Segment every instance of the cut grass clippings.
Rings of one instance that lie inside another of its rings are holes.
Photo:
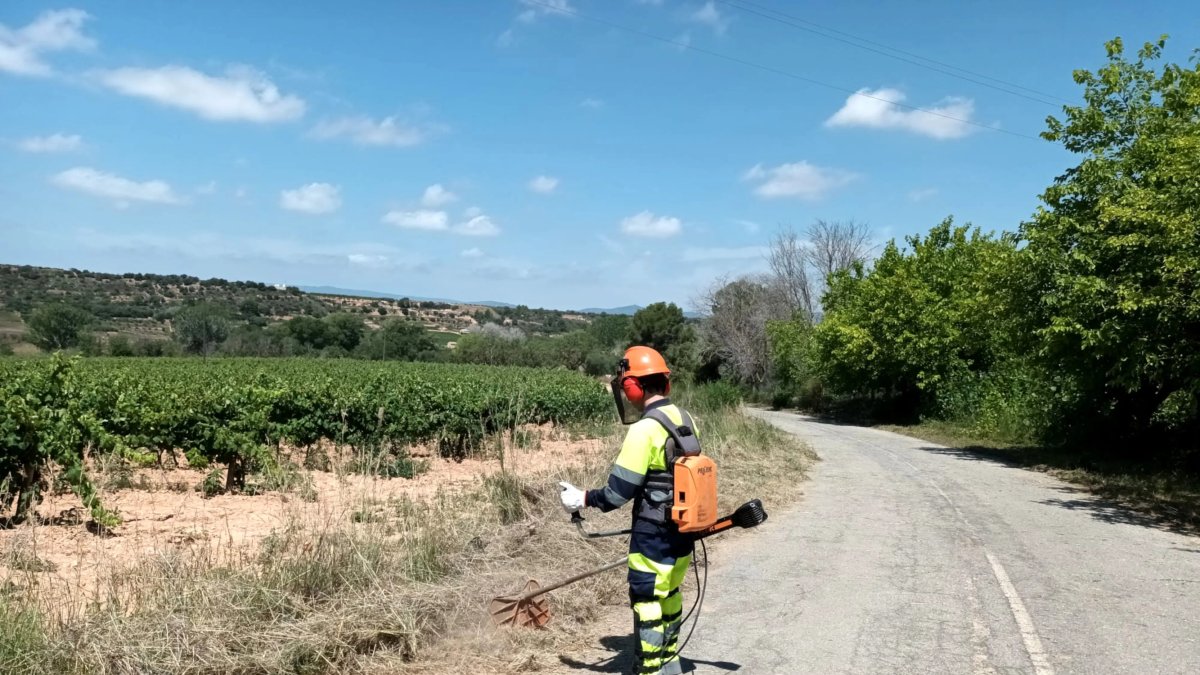
[[[939,421],[926,421],[910,426],[881,425],[877,428],[959,449],[970,454],[1009,465],[1041,472],[1082,487],[1098,496],[1153,519],[1161,527],[1200,534],[1200,476],[1176,469],[1165,469],[1095,456],[1087,453],[1061,448],[1052,448],[1006,443],[983,437],[955,425]]]

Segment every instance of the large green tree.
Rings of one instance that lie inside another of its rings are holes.
[[[1044,206],[1021,229],[1028,267],[1029,309],[1035,313],[1041,356],[1050,367],[1073,376],[1080,396],[1074,402],[1080,412],[1109,422],[1088,426],[1107,435],[1115,428],[1134,433],[1154,427],[1196,437],[1200,388],[1200,59],[1190,65],[1158,64],[1166,39],[1144,45],[1133,59],[1127,58],[1120,38],[1107,43],[1108,62],[1096,72],[1076,71],[1073,78],[1084,88],[1084,105],[1066,107],[1062,118],[1050,117],[1044,137],[1081,156],[1080,163],[1066,172],[1042,195]]]
[[[608,348],[618,348],[623,349],[628,346],[627,342],[629,337],[631,317],[624,315],[601,315],[593,319],[587,330],[600,346]]]
[[[632,317],[629,328],[629,338],[632,343],[651,347],[663,353],[673,345],[694,339],[681,309],[673,303],[658,302],[647,306],[637,311]]]
[[[860,265],[834,274],[823,300],[825,317],[812,333],[814,356],[827,386],[838,393],[856,395],[882,395],[901,399],[911,411],[931,408],[941,388],[956,375],[987,370],[998,358],[1007,331],[1008,305],[1003,287],[998,282],[1017,254],[1014,238],[1007,236],[998,239],[967,226],[954,226],[949,217],[923,237],[907,237],[907,250],[890,241],[868,274]]]
[[[699,362],[695,333],[692,327],[686,322],[682,309],[673,303],[658,302],[647,306],[637,311],[631,319],[629,336],[630,344],[650,346],[663,354],[672,370],[687,373],[695,370]]]
[[[172,326],[175,338],[187,352],[207,356],[229,336],[230,324],[227,308],[215,303],[202,302],[187,306],[179,310],[172,319]]]
[[[297,316],[287,321],[285,325],[288,334],[300,344],[314,350],[320,350],[335,343],[335,335],[331,325],[320,319],[309,316]]]
[[[324,318],[328,336],[332,345],[339,347],[347,352],[352,352],[360,343],[364,335],[365,327],[362,319],[348,313],[335,313]]]
[[[48,351],[67,349],[79,346],[83,337],[93,318],[87,311],[71,305],[60,303],[51,303],[36,310],[27,318],[28,335],[31,342],[39,347]]]
[[[432,359],[437,350],[437,345],[421,323],[399,319],[389,319],[377,330],[368,335],[362,342],[357,353],[364,358],[380,360],[400,360],[411,361]]]

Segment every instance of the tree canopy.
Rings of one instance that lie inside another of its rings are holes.
[[[230,325],[227,309],[221,305],[206,302],[187,306],[177,312],[172,321],[175,338],[188,353],[207,355],[211,354],[214,348],[229,336]]]
[[[39,347],[48,351],[67,349],[79,346],[85,332],[93,320],[92,315],[80,308],[62,303],[55,303],[43,306],[32,313],[27,322],[30,340]]]
[[[1083,156],[1080,163],[1063,174],[1042,196],[1044,206],[1021,229],[1029,271],[1029,310],[1036,314],[1040,356],[1055,368],[1074,375],[1080,385],[1079,409],[1094,411],[1117,425],[1138,428],[1154,425],[1177,429],[1196,425],[1200,374],[1200,60],[1187,67],[1176,64],[1154,65],[1161,57],[1165,39],[1143,45],[1133,60],[1127,58],[1121,39],[1107,43],[1108,63],[1095,72],[1075,71],[1075,81],[1084,87],[1084,105],[1067,107],[1062,119],[1051,117],[1043,137]]]

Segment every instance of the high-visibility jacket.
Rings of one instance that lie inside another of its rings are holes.
[[[653,419],[643,418],[629,428],[619,454],[609,475],[606,486],[602,489],[588,491],[585,496],[586,504],[605,512],[619,508],[632,499],[639,497],[661,502],[667,501],[670,495],[642,495],[648,472],[666,470],[665,449],[669,434],[661,424]],[[680,408],[665,398],[648,405],[647,410],[659,408],[676,424],[684,424],[684,416]]]

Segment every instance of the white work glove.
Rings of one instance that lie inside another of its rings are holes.
[[[559,484],[561,489],[560,498],[563,509],[570,514],[582,510],[585,505],[585,492],[565,481],[560,481]]]

